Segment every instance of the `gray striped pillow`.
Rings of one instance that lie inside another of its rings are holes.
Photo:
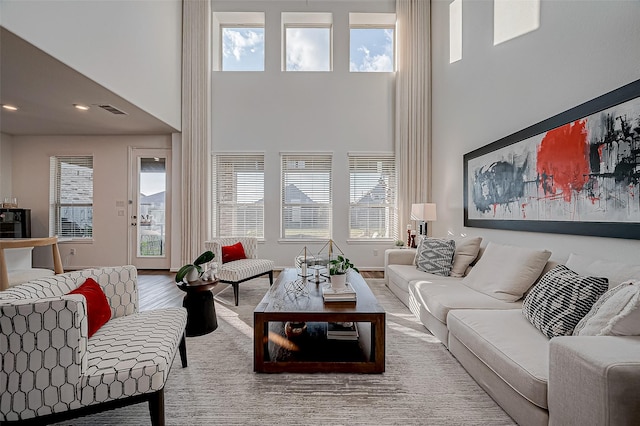
[[[435,238],[422,238],[416,251],[416,265],[418,270],[442,276],[449,276],[452,267],[455,248],[455,241]]]
[[[545,274],[527,295],[523,303],[522,311],[524,316],[545,335],[550,338],[559,336],[570,335],[578,323],[590,310],[599,297],[608,290],[608,278],[581,276],[563,265],[558,265]]]

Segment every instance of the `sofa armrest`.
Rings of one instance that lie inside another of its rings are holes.
[[[415,259],[416,249],[410,248],[405,249],[389,249],[385,250],[385,270],[388,264],[398,264],[409,265],[413,264]]]
[[[578,336],[557,337],[550,340],[548,396],[550,425],[626,425],[637,424],[640,414],[640,336],[600,336],[596,337]]]
[[[0,301],[0,352],[2,360],[0,374],[0,420],[18,420],[65,410],[79,406],[80,379],[87,369],[88,357],[87,352],[88,330],[85,301],[82,295],[68,295],[49,299],[28,299]]]

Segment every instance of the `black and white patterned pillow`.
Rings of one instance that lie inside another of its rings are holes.
[[[608,288],[608,278],[581,276],[563,265],[558,265],[545,274],[526,296],[523,303],[522,311],[524,316],[545,335],[550,338],[559,336],[570,335],[578,323],[590,310],[593,305]]]
[[[443,276],[449,276],[451,271],[455,249],[455,241],[435,238],[423,238],[420,242],[416,252],[416,265],[419,270],[430,273]]]

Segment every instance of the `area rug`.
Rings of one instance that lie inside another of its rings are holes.
[[[386,287],[382,279],[366,279],[387,314],[386,373],[377,375],[339,374],[257,374],[253,372],[253,310],[269,287],[267,279],[257,279],[240,285],[240,307],[233,306],[233,292],[225,287],[217,288],[216,305],[219,328],[206,336],[187,338],[189,367],[182,369],[177,355],[165,389],[166,425],[477,425],[513,425],[511,418],[476,384],[444,346],[421,325],[410,312]],[[127,407],[62,423],[66,425],[148,425],[150,421],[147,403]]]

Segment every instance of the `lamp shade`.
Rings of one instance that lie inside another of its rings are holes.
[[[411,211],[411,220],[430,221],[437,221],[436,204],[434,203],[421,203],[419,204],[412,204]]]

